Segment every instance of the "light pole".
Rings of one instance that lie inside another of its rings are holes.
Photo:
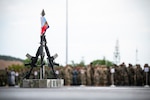
[[[68,63],[68,0],[66,0],[66,66]]]

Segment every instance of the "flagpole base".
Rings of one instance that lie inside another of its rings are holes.
[[[23,82],[22,87],[25,88],[59,88],[64,86],[64,79],[24,79]]]

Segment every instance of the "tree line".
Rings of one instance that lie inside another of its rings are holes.
[[[12,56],[0,55],[0,59],[2,60],[11,61],[19,61],[23,62],[24,60],[19,58],[13,57]]]

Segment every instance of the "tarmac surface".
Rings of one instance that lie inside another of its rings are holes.
[[[149,87],[145,88],[147,87],[92,87],[80,86],[74,87],[70,86],[63,86],[65,87],[57,88],[29,88],[11,87],[0,87],[0,100],[150,100],[150,89]]]

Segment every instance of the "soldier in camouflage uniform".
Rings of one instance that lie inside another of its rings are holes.
[[[92,69],[94,69],[93,73],[94,71],[94,73],[93,77],[94,75],[93,79],[94,83],[93,85],[97,86],[101,85],[99,86],[104,86],[108,85],[108,73],[109,75],[107,67],[105,65],[101,65],[101,66],[98,65]]]
[[[138,86],[142,86],[143,84],[143,80],[144,82],[143,77],[143,72],[141,67],[138,63],[136,66],[135,73],[135,79],[134,77],[135,81],[135,85]]]
[[[64,77],[65,85],[66,85],[70,86],[72,83],[72,67],[67,65],[64,69]]]
[[[8,86],[8,69],[6,67],[4,74],[4,78],[5,86]]]
[[[123,64],[119,65],[119,71],[120,75],[119,80],[119,85],[122,86],[124,85],[124,70],[122,66],[122,65]]]
[[[134,75],[135,77],[135,72],[133,67],[132,64],[129,64],[129,65],[127,69],[129,80],[129,85],[132,86],[135,84]]]
[[[73,82],[72,85],[78,85],[78,73],[79,75],[77,68],[75,67],[74,66],[72,74],[73,78]]]
[[[87,74],[87,85],[90,86],[91,84],[91,78],[90,71],[90,67],[89,64],[86,68]]]
[[[104,65],[102,68],[103,70],[103,78],[104,82],[103,80],[103,86],[106,86],[108,83],[108,76],[107,78],[108,74],[108,71],[107,66]]]
[[[97,65],[94,69],[94,86],[99,86],[100,84],[100,80],[101,82],[100,77],[100,67],[98,66]]]
[[[86,69],[85,67],[81,67],[80,70],[79,74],[81,82],[81,85],[86,85],[86,76],[87,78],[86,74],[87,76]]]
[[[91,85],[94,85],[94,68],[93,63],[90,63],[90,71],[91,81]]]
[[[121,73],[121,85],[123,86],[127,85],[125,86],[129,85],[129,82],[128,75],[126,66],[123,62],[120,66],[121,66],[121,71],[120,69]]]
[[[114,84],[120,86],[121,84],[121,66],[114,65],[115,69],[114,78]]]
[[[112,81],[111,83],[111,67],[107,67],[107,86],[111,85]],[[112,66],[113,68],[115,67],[113,66]]]

